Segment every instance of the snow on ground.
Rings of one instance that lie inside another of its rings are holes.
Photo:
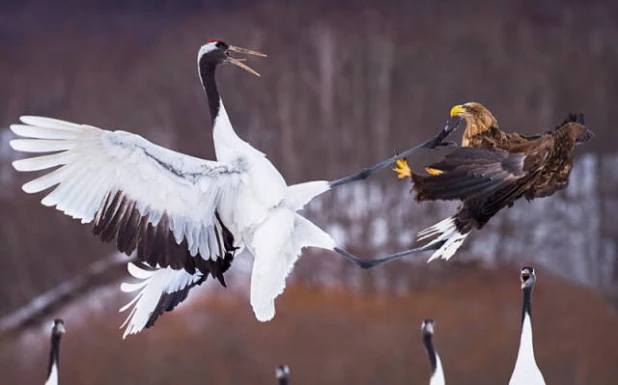
[[[604,290],[617,290],[612,273],[617,262],[615,229],[609,227],[618,213],[618,155],[605,155],[583,154],[578,156],[568,188],[550,197],[530,201],[520,200],[512,208],[503,209],[480,231],[474,231],[455,257],[460,260],[477,260],[491,267],[499,263],[531,264],[539,266],[563,277]],[[440,202],[416,203],[410,194],[409,182],[381,184],[370,181],[343,186],[319,197],[307,206],[307,216],[331,233],[341,246],[363,251],[359,256],[373,258],[412,247],[417,232],[456,212],[459,202]],[[407,259],[413,263],[424,263],[429,255]]]

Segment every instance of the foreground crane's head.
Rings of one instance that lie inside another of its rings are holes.
[[[275,369],[276,378],[280,380],[288,378],[290,373],[289,367],[286,365],[280,365]]]
[[[498,122],[489,110],[481,104],[476,102],[469,102],[464,104],[454,106],[450,112],[451,117],[460,117],[465,119],[467,125],[466,127],[466,131],[473,135],[478,134],[492,127],[498,127]]]
[[[528,288],[532,289],[534,287],[536,280],[535,268],[528,266],[524,266],[521,270],[520,276],[521,284],[522,289]]]
[[[52,334],[56,336],[60,336],[64,334],[66,331],[63,320],[61,319],[55,319],[52,325]]]
[[[244,58],[236,58],[230,55],[234,52],[249,55],[264,57],[268,55],[259,52],[250,50],[243,48],[232,46],[220,40],[212,39],[200,48],[198,55],[198,66],[201,70],[208,67],[214,68],[220,64],[229,63],[233,64],[259,77],[259,73],[243,63]]]
[[[421,327],[421,331],[423,335],[433,335],[435,322],[433,319],[425,319],[422,323]]]

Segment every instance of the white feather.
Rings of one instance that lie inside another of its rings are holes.
[[[58,153],[36,157],[19,160],[13,162],[13,167],[18,171],[26,172],[27,171],[37,171],[55,167],[61,165],[67,164],[69,162],[74,159],[73,155],[69,153],[64,152],[62,153]]]
[[[423,247],[426,247],[443,242],[442,246],[431,255],[427,262],[440,258],[448,260],[453,256],[465,240],[469,233],[460,233],[455,224],[455,217],[454,216],[445,219],[433,226],[419,232],[417,237],[417,241],[421,241],[433,237],[437,237]]]
[[[534,354],[531,320],[529,314],[526,312],[522,325],[522,330],[519,348],[515,367],[508,385],[545,385],[545,381],[542,374],[537,365]]]
[[[286,206],[293,210],[300,210],[310,201],[315,197],[329,190],[330,186],[328,181],[312,181],[293,185],[288,187],[285,197]]]
[[[30,139],[16,139],[9,142],[12,148],[18,151],[34,153],[42,153],[49,152],[62,151],[69,150],[75,146],[75,143],[71,140],[62,140]]]
[[[74,139],[77,137],[77,133],[73,131],[61,130],[50,128],[45,128],[34,126],[16,124],[11,126],[11,130],[15,132],[18,135],[24,137],[42,139]]]
[[[140,268],[133,263],[129,263],[128,262],[127,267],[129,274],[135,278],[144,280],[149,278],[153,275],[154,271],[150,270],[147,270]]]
[[[327,234],[309,221],[287,209],[281,208],[272,213],[267,220],[256,229],[251,247],[255,256],[251,281],[251,292],[250,301],[258,320],[267,321],[273,318],[275,314],[274,299],[283,292],[286,280],[299,256],[303,247],[310,246],[332,250],[335,245],[334,240]]]
[[[142,269],[135,265],[128,263],[128,272],[134,277],[144,281],[134,284],[122,283],[121,288],[122,292],[133,292],[142,288],[129,303],[120,309],[121,313],[125,311],[131,306],[134,306],[121,328],[127,325],[123,335],[123,339],[130,334],[135,334],[142,330],[146,325],[160,298],[163,293],[172,293],[180,290],[201,279],[202,273],[191,274],[183,270],[176,270],[169,268],[158,269],[153,271]]]
[[[437,352],[435,353],[436,359],[436,369],[430,379],[430,385],[445,385],[445,378],[443,369],[441,361],[439,356]]]
[[[44,385],[58,385],[58,369],[57,364],[58,363],[54,362],[51,369],[50,373]]]
[[[65,121],[51,118],[35,116],[21,116],[20,120],[24,123],[31,126],[38,126],[44,128],[55,129],[67,131],[81,132],[84,128],[84,126],[78,124],[72,123]]]

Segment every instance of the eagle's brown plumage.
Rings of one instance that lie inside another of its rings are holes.
[[[450,114],[465,119],[466,126],[461,145],[439,162],[428,166],[429,175],[411,175],[417,200],[461,200],[463,204],[457,214],[419,233],[419,240],[434,238],[431,242],[442,247],[433,254],[431,259],[442,257],[446,259],[450,258],[473,228],[480,229],[502,208],[513,205],[516,200],[523,197],[529,200],[550,195],[568,185],[568,179],[573,163],[575,145],[589,140],[594,134],[584,126],[583,115],[572,115],[553,130],[537,135],[510,134],[500,131],[496,118],[480,103],[468,103],[453,107]]]

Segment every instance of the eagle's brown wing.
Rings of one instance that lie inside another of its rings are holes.
[[[463,205],[456,216],[455,221],[458,230],[470,231],[473,227],[479,229],[483,227],[495,214],[503,208],[508,206],[512,206],[516,200],[524,196],[530,185],[529,183],[534,179],[535,174],[531,173],[527,173],[526,175],[514,182],[504,184],[497,189],[482,192],[479,194],[464,200]]]
[[[417,201],[430,200],[464,200],[481,195],[487,197],[493,193],[501,192],[510,196],[515,189],[512,185],[522,184],[529,188],[530,179],[543,165],[547,155],[543,146],[532,146],[525,152],[510,152],[500,149],[490,150],[467,147],[459,148],[447,155],[443,160],[426,168],[434,175],[426,175],[412,174]]]
[[[502,150],[489,150],[466,147],[456,149],[442,160],[427,167],[434,175],[425,175],[413,174],[413,189],[416,193],[417,201],[430,200],[453,200],[458,199],[463,200],[483,192],[493,191],[507,183],[512,182],[523,176],[524,154],[520,153],[512,153]]]

